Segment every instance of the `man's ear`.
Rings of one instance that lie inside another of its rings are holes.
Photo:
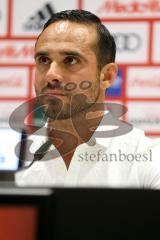
[[[118,67],[116,63],[108,63],[110,64],[106,64],[102,69],[100,75],[100,79],[101,85],[105,88],[109,88],[111,85],[116,76],[118,71]]]

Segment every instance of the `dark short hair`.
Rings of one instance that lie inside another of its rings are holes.
[[[97,33],[98,39],[98,48],[96,48],[96,54],[97,58],[98,66],[101,69],[105,64],[116,61],[115,60],[116,50],[116,45],[113,37],[105,26],[102,24],[100,19],[94,14],[88,11],[82,10],[68,10],[64,11],[58,12],[52,15],[50,19],[46,22],[43,28],[42,32],[51,24],[58,21],[68,20],[69,21],[84,24],[91,24],[95,25]]]

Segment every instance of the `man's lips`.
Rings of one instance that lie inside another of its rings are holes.
[[[58,91],[52,91],[54,90],[50,91],[47,91],[42,94],[46,97],[62,96],[66,96],[67,95],[63,93]]]

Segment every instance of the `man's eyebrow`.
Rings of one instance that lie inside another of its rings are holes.
[[[86,56],[84,56],[80,53],[76,51],[60,51],[61,56],[62,55],[71,56],[79,57],[83,59],[85,61],[86,61],[88,60],[84,57]],[[49,55],[48,52],[44,51],[40,51],[36,53],[35,53],[34,57],[35,59],[40,56],[48,56]]]
[[[48,56],[48,53],[44,51],[40,51],[40,52],[35,53],[34,57],[35,59],[40,56]]]
[[[72,56],[79,57],[86,61],[88,60],[84,57],[86,56],[84,56],[80,53],[76,51],[60,51],[60,54],[62,55],[66,55],[70,56],[68,55]]]

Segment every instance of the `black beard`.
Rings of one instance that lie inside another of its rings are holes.
[[[81,112],[86,111],[97,101],[98,97],[98,95],[94,101],[92,102],[88,102],[87,99],[86,95],[82,94],[77,94],[70,98],[70,104],[66,104],[64,105],[62,100],[58,98],[54,97],[45,104],[44,105],[44,101],[39,96],[39,100],[41,107],[42,105],[42,109],[46,116],[53,120],[61,120],[68,119]]]
[[[79,93],[77,94],[71,93],[65,96],[66,97],[69,99],[69,103],[64,104],[62,99],[58,98],[54,96],[46,102],[45,100],[45,96],[43,96],[43,94],[38,97],[39,101],[40,104],[45,115],[51,119],[55,120],[59,120],[68,119],[81,112],[88,109],[96,103],[99,96],[99,82],[97,77],[97,81],[94,87],[94,91],[95,95],[93,100],[90,102],[87,101],[87,95],[86,95],[83,93]]]

